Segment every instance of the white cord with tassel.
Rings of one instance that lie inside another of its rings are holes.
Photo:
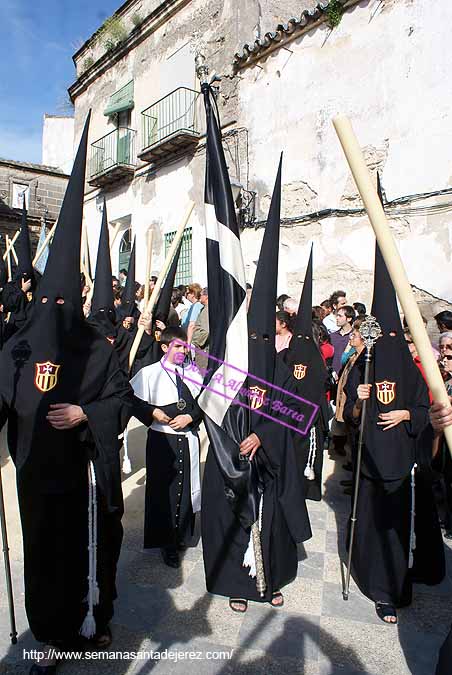
[[[314,465],[316,457],[316,448],[317,450],[316,441],[316,433],[315,426],[312,426],[310,432],[310,446],[307,463],[304,472],[304,476],[310,481],[315,480],[315,476]]]
[[[415,518],[416,513],[415,508],[415,471],[417,467],[415,463],[411,471],[411,519],[410,532],[409,569],[413,568],[414,562],[414,557],[413,553],[416,548]]]
[[[96,632],[96,624],[94,614],[94,606],[99,604],[99,590],[97,580],[97,501],[96,476],[93,462],[89,461],[88,468],[88,550],[89,557],[88,576],[88,594],[87,598],[88,606],[88,611],[80,630],[80,634],[84,637],[88,639],[92,638]]]
[[[123,438],[124,452],[122,471],[126,475],[131,473],[132,470],[131,463],[128,453],[128,431],[127,426],[124,430]]]
[[[250,577],[255,578],[257,573],[256,566],[256,562],[254,550],[253,536],[251,531],[247,549],[246,549],[242,565],[250,568],[249,575]],[[263,501],[263,493],[261,494],[259,505],[259,518],[258,516],[259,532],[263,531],[262,530]]]

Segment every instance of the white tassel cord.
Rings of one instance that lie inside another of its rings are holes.
[[[250,536],[248,544],[244,557],[242,565],[250,568],[249,575],[250,577],[255,578],[257,573],[256,570],[256,564],[252,534],[250,531]],[[262,530],[263,502],[263,493],[261,494],[259,505],[259,514],[258,518],[259,524],[259,532],[263,531]]]
[[[131,473],[132,470],[131,463],[128,453],[128,431],[126,426],[124,431],[123,440],[124,450],[124,454],[122,468],[122,472],[127,475]]]
[[[411,523],[410,527],[409,564],[409,569],[413,568],[414,562],[414,557],[413,553],[416,548],[415,520],[416,511],[415,510],[415,471],[417,467],[415,463],[411,471]]]
[[[310,446],[307,463],[304,472],[304,476],[310,481],[315,480],[315,476],[314,465],[316,457],[317,444],[316,443],[316,433],[315,426],[312,426],[310,432]]]
[[[96,632],[96,624],[94,616],[94,606],[99,604],[99,590],[97,580],[97,540],[98,536],[97,527],[97,499],[96,478],[94,465],[91,460],[88,465],[88,483],[89,487],[88,500],[88,553],[89,557],[88,576],[88,610],[85,618],[80,630],[80,634],[84,637],[88,639],[92,638]]]

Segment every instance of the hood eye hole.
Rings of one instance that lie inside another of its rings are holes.
[[[57,296],[55,300],[56,304],[61,305],[63,305],[65,301],[63,297],[59,296]]]
[[[41,300],[42,305],[43,304],[47,303],[48,299],[46,296],[43,296]]]

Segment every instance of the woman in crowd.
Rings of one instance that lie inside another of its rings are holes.
[[[276,351],[279,352],[288,347],[292,337],[291,326],[291,321],[290,317],[288,313],[284,311],[278,311],[276,314],[276,336],[275,343]]]

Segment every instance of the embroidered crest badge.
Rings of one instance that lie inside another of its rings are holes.
[[[377,398],[382,404],[386,405],[390,404],[395,398],[396,383],[394,382],[385,381],[380,382],[376,382],[376,392]]]
[[[264,403],[265,398],[264,398],[267,391],[266,389],[263,389],[257,386],[252,386],[249,388],[250,394],[250,405],[251,409],[256,410],[262,407]]]
[[[296,379],[300,380],[304,378],[306,374],[307,370],[307,366],[302,364],[294,364],[294,367],[293,374]]]
[[[54,364],[49,361],[42,363],[35,363],[36,371],[34,383],[39,390],[45,393],[51,390],[56,386],[58,379],[58,372],[61,366]]]

